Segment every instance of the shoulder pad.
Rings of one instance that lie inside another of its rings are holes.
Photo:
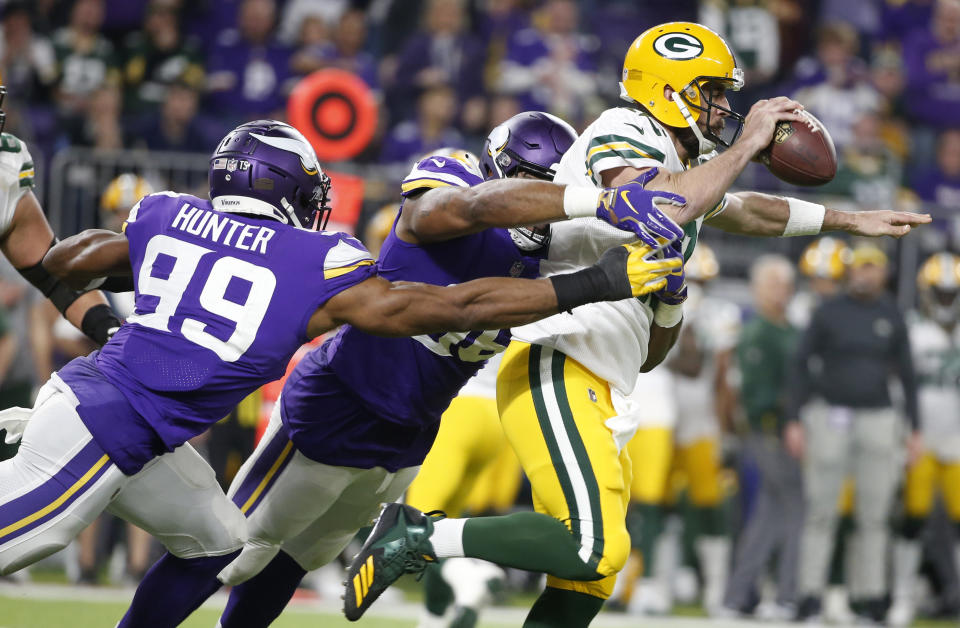
[[[324,279],[330,279],[344,275],[363,266],[372,266],[374,261],[371,255],[360,241],[353,237],[346,234],[333,232],[321,232],[321,235],[330,238],[329,245],[323,260]]]
[[[405,197],[413,193],[431,188],[448,186],[457,187],[469,187],[479,184],[484,180],[481,174],[473,165],[466,161],[444,155],[439,156],[429,156],[416,163],[411,171],[404,179],[401,185],[401,194]]]
[[[161,191],[149,194],[145,196],[132,207],[124,223],[123,228],[125,230],[127,224],[135,222],[148,208],[156,206],[158,202],[162,202],[164,199],[177,198],[184,196],[175,192],[169,191]]]
[[[605,111],[585,132],[586,142],[585,164],[590,176],[612,167],[626,166],[641,167],[654,167],[664,165],[667,157],[665,151],[670,139],[660,125],[650,117],[631,109],[621,107]]]

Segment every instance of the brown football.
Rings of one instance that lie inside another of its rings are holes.
[[[811,186],[822,185],[832,180],[836,174],[838,165],[835,147],[831,137],[822,123],[809,112],[804,111],[803,115],[806,119],[806,123],[788,121],[778,122],[771,145],[758,155],[758,159],[778,178],[788,183],[803,186]]]

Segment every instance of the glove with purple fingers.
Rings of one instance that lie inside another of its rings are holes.
[[[660,240],[659,246],[681,240],[684,234],[681,227],[658,208],[657,204],[685,205],[686,201],[682,196],[667,192],[646,190],[643,185],[649,177],[642,177],[618,187],[605,189],[600,198],[596,213],[598,218],[619,229],[633,233],[642,239],[644,234],[651,235]]]

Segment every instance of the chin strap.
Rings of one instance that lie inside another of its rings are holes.
[[[706,154],[716,149],[717,145],[716,143],[708,139],[703,135],[689,109],[683,101],[679,92],[674,91],[671,96],[688,125],[692,130],[698,140],[700,154]]]

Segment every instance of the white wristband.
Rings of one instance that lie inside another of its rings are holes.
[[[826,209],[824,205],[817,204],[790,197],[785,197],[789,207],[789,217],[781,237],[812,235],[820,234],[822,227]]]
[[[662,328],[671,328],[677,325],[683,319],[683,304],[674,305],[661,302],[657,302],[654,313],[653,320],[656,325]]]
[[[579,186],[568,185],[565,189],[563,203],[563,208],[568,218],[591,217],[595,217],[603,190],[595,187]]]

